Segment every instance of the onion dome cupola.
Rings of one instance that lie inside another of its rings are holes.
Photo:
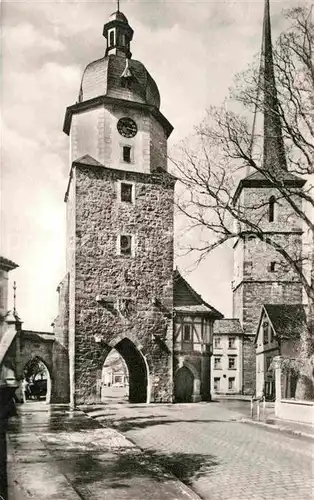
[[[160,93],[156,83],[144,65],[131,57],[130,45],[134,33],[126,17],[118,8],[104,25],[103,30],[103,35],[107,41],[104,56],[92,61],[86,66],[82,76],[78,98],[75,104],[67,107],[63,129],[66,134],[70,135],[72,123],[72,117],[75,116],[75,134],[73,128],[73,142],[78,133],[79,123],[86,142],[94,127],[87,125],[88,120],[92,123],[96,118],[96,108],[113,108],[122,110],[129,109],[128,114],[136,110],[141,110],[160,124],[167,139],[174,128],[160,111]],[[85,126],[89,128],[89,135],[82,131]],[[85,148],[84,154],[90,152]],[[96,141],[95,137],[90,141]],[[74,152],[72,156],[76,158]]]
[[[132,55],[130,51],[130,43],[133,37],[133,30],[130,26],[126,17],[123,13],[118,10],[110,15],[109,21],[104,25],[103,31],[103,35],[107,41],[106,56],[113,54],[128,57],[126,58],[131,58]]]
[[[131,58],[130,43],[133,37],[133,30],[130,26],[126,17],[123,13],[118,10],[111,15],[108,22],[104,25],[103,34],[107,41],[107,45],[104,57],[94,61],[87,65],[83,74],[79,93],[78,102],[80,103],[103,96],[127,100],[160,108],[160,96],[158,88],[154,80],[142,63]]]

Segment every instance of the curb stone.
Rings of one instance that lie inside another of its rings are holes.
[[[153,456],[151,455],[144,449],[139,446],[133,441],[125,436],[120,432],[113,428],[109,428],[121,439],[128,442],[132,445],[133,451],[137,450],[142,454],[142,458],[139,461],[143,463],[143,465],[149,466],[149,470],[156,474],[161,474],[174,482],[178,483],[182,491],[182,496],[181,500],[186,497],[186,500],[202,500],[202,498],[193,490],[184,483],[171,472],[164,467],[159,464],[155,461]],[[96,420],[101,427],[106,428],[104,424],[93,417],[80,408],[76,408],[76,410],[82,413],[86,416],[91,419]]]
[[[295,430],[285,427],[280,426],[275,424],[269,424],[265,422],[252,420],[243,418],[239,421],[242,423],[257,425],[268,428],[274,430],[276,430],[290,434],[307,438],[314,439],[314,434],[310,434],[300,431]]]

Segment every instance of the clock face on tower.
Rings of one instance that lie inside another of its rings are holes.
[[[120,119],[119,120],[117,124],[117,128],[120,134],[123,136],[127,138],[131,138],[135,136],[137,132],[137,125],[133,119],[126,117],[124,117]]]

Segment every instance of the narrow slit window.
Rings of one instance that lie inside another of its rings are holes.
[[[126,44],[126,38],[125,34],[121,34],[120,38],[120,42],[122,46],[125,46]]]
[[[275,272],[276,270],[276,262],[272,261],[270,264],[270,272]]]
[[[131,184],[125,183],[121,183],[121,201],[123,202],[132,203],[133,199],[133,185]]]
[[[131,162],[131,147],[129,146],[123,146],[123,161],[129,163]]]
[[[111,47],[115,45],[115,34],[114,30],[110,30],[109,33],[109,47]]]
[[[269,200],[269,222],[274,222],[275,218],[275,204],[276,202],[274,197],[272,196]]]

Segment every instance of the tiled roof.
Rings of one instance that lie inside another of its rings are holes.
[[[214,334],[242,334],[244,333],[241,325],[239,320],[237,319],[221,319],[214,322]]]
[[[264,307],[278,337],[284,338],[297,337],[306,330],[306,316],[303,304],[264,304]]]
[[[17,264],[10,260],[4,257],[0,256],[0,269],[6,270],[7,271],[12,270],[20,266],[17,265]]]
[[[305,181],[299,177],[285,170],[281,170],[277,172],[276,173],[276,180],[279,181],[291,181],[302,182],[304,183]],[[272,179],[268,177],[267,178],[267,173],[265,174],[261,171],[255,171],[244,178],[243,180],[268,180],[272,181]]]
[[[176,307],[175,305],[174,310],[177,312],[192,313],[213,313],[213,308],[206,306],[208,305],[202,304],[198,304],[200,305],[194,305],[178,306]]]
[[[91,156],[87,154],[75,160],[73,163],[78,164],[86,165],[91,166],[103,167],[104,165],[99,162]]]
[[[39,341],[40,339],[46,341],[54,341],[55,337],[55,334],[52,332],[41,332],[29,330],[22,330],[21,333],[22,336],[28,338]]]
[[[224,317],[221,313],[212,306],[205,301],[192,287],[182,276],[177,269],[174,272],[174,294],[173,298],[174,302],[174,307],[175,311],[179,312],[190,313],[205,313],[210,314],[214,317],[218,319]]]
[[[305,184],[305,180],[285,170],[280,170],[276,172],[276,180],[274,180],[265,174],[261,171],[256,171],[242,179],[240,181],[234,194],[233,199],[233,203],[236,202],[241,192],[243,187],[276,187],[276,181],[284,186],[301,187]]]

